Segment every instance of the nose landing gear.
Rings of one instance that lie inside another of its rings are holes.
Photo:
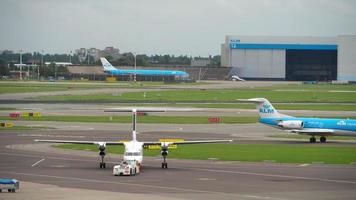
[[[101,169],[104,168],[106,168],[106,163],[104,162],[104,158],[106,154],[105,151],[106,147],[105,149],[105,145],[100,145],[99,148],[99,152],[100,150],[99,155],[100,157],[101,155],[101,160],[100,165],[99,165]]]
[[[168,154],[168,146],[162,146],[161,152],[162,158],[163,156],[163,161],[161,165],[161,167],[162,169],[167,168],[168,168],[168,163],[166,162],[166,158]]]
[[[316,139],[313,135],[310,139],[310,143],[315,143],[316,141]]]
[[[162,169],[167,168],[168,168],[168,163],[166,161],[166,156],[163,156],[163,160],[164,160],[161,165],[161,167]]]
[[[320,138],[320,142],[323,143],[327,142],[326,141],[326,137],[325,136],[321,136]]]

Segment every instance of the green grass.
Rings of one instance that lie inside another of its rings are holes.
[[[14,108],[4,107],[0,107],[0,110],[4,111],[11,110],[17,110]]]
[[[46,82],[28,82],[24,81],[22,82],[18,82],[0,81],[0,94],[11,93],[37,92],[56,91],[79,90],[95,89],[104,88],[136,88],[155,87],[165,85],[165,82],[116,82],[112,83],[102,82],[98,82],[90,81],[92,82],[72,81],[68,81]],[[171,83],[174,85],[200,85],[205,83]]]
[[[321,162],[329,164],[349,164],[356,161],[356,146],[329,146],[326,144],[296,144],[288,145],[280,144],[282,145],[268,144],[197,144],[195,145],[190,145],[180,146],[176,149],[169,152],[169,158],[206,160],[210,158],[214,158],[226,161],[246,161],[250,162],[273,161],[280,163],[306,163]],[[72,149],[83,150],[98,151],[98,147],[94,145],[80,145],[65,144],[61,145],[55,145],[56,147],[64,149]],[[107,149],[109,153],[122,154],[124,150],[122,146],[112,146],[108,145]],[[156,150],[144,150],[144,156],[160,156],[160,151]]]
[[[88,102],[103,102],[107,101],[114,102],[120,102],[124,101],[137,102],[143,101],[148,102],[192,102],[190,103],[199,102],[233,102],[237,99],[243,99],[259,97],[263,97],[268,99],[272,102],[320,102],[324,103],[347,102],[352,102],[356,103],[356,92],[343,92],[346,91],[356,91],[356,86],[352,85],[318,85],[314,87],[309,85],[288,85],[286,86],[276,86],[265,88],[245,88],[233,90],[172,90],[166,91],[144,92],[134,92],[126,93],[119,95],[108,94],[86,95],[70,95],[56,96],[40,97],[41,100],[71,101]],[[328,92],[333,90],[337,90],[341,92]]]
[[[112,121],[110,121],[110,116],[43,116],[39,118],[29,117],[23,117],[18,120],[25,121],[48,121],[71,122],[97,122],[118,123],[131,123],[133,117],[129,116],[113,116]],[[208,124],[208,117],[190,116],[138,116],[138,123],[153,123],[174,124]],[[227,124],[246,123],[254,123],[258,120],[257,116],[255,117],[234,117],[222,116],[222,122]],[[3,116],[4,117],[0,117],[0,120],[15,120],[11,118]]]
[[[267,88],[274,90],[278,90],[282,89],[286,90],[290,89],[291,90],[299,90],[318,91],[328,91],[332,90],[347,91],[355,91],[356,89],[356,85],[344,84],[334,84],[334,85],[326,83],[321,83],[317,84],[295,84],[279,85],[275,85]]]
[[[113,88],[118,87],[108,84],[104,85],[92,84],[85,84],[69,83],[63,84],[59,82],[18,82],[14,83],[10,82],[0,82],[0,94],[11,93],[18,93],[37,92],[58,91],[80,90],[84,89],[103,88]]]
[[[306,104],[300,103],[296,104],[290,103],[286,104],[274,103],[273,105],[276,109],[281,110],[309,110],[332,111],[356,111],[356,104],[328,103],[324,103],[320,104],[316,103],[314,104],[310,103]],[[188,108],[186,107],[199,108],[215,108],[238,109],[256,109],[255,105],[251,104],[233,103],[206,103],[202,104],[196,103],[197,104],[187,103],[170,103],[166,104],[162,103],[157,104],[153,103],[154,104],[125,104],[125,106],[148,107],[146,106],[153,107],[183,107]]]
[[[20,130],[33,130],[48,129],[54,129],[53,127],[37,126],[18,126],[16,125],[12,127],[0,127],[0,131],[7,130],[5,131]]]

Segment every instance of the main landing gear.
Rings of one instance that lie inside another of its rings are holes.
[[[316,141],[316,139],[313,135],[310,139],[310,143],[315,143]]]
[[[326,137],[325,136],[321,136],[320,138],[320,142],[323,143],[327,142],[326,141]],[[316,143],[316,139],[315,136],[312,136],[310,139],[310,143]]]
[[[325,136],[321,136],[320,138],[320,142],[323,143],[327,142],[326,141],[326,137]]]

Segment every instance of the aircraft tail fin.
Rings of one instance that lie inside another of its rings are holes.
[[[248,102],[253,103],[256,105],[256,109],[258,110],[260,118],[277,118],[286,117],[287,115],[280,114],[267,99],[263,98],[253,98],[249,99],[238,99],[238,101],[243,102]]]
[[[109,71],[118,70],[114,67],[113,67],[109,61],[107,61],[107,59],[103,57],[100,58],[103,68],[104,68],[104,71]]]

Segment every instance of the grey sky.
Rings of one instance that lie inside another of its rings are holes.
[[[356,34],[356,1],[352,0],[200,0],[63,0],[0,0],[0,49],[35,51],[44,50],[51,53],[68,53],[72,50],[82,47],[94,47],[102,49],[106,46],[114,46],[120,48],[121,52],[134,51],[132,52],[151,54],[199,55],[203,56],[220,54],[220,44],[224,42],[225,35],[259,35],[278,36],[282,35],[293,36],[333,36],[345,34]]]

